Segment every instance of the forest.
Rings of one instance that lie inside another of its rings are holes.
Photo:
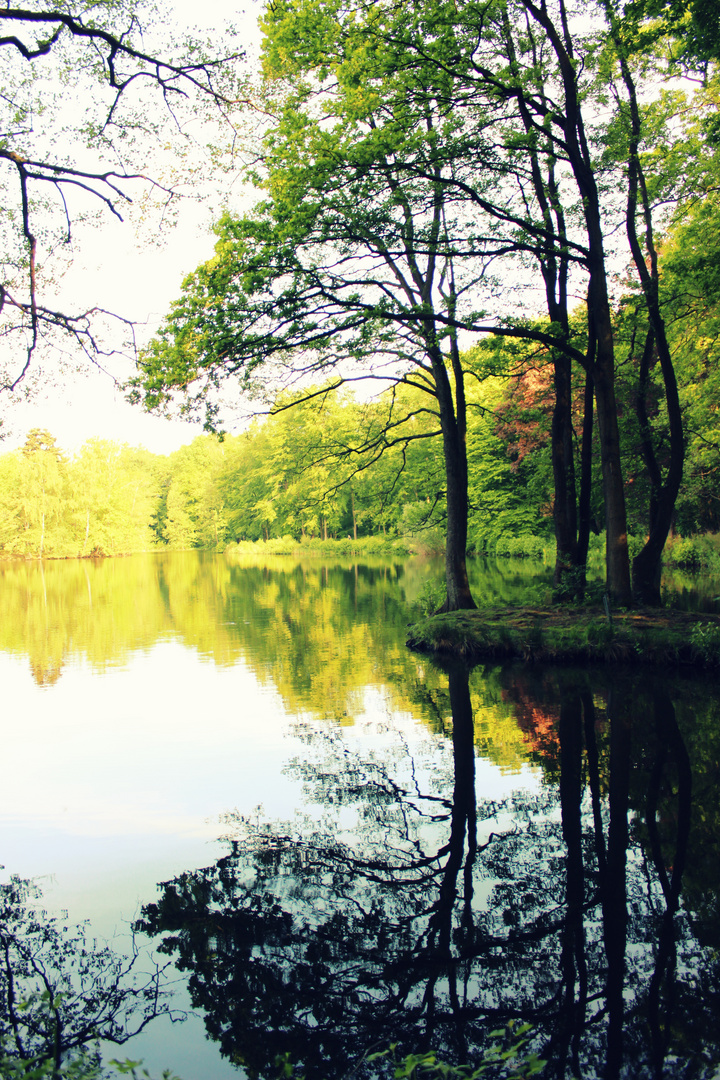
[[[45,431],[30,432],[23,449],[2,459],[2,550],[9,556],[107,555],[157,546],[221,548],[235,541],[421,536],[425,549],[445,549],[447,610],[474,606],[465,565],[467,551],[491,551],[527,536],[554,541],[557,597],[582,596],[589,550],[604,536],[607,593],[614,602],[660,604],[660,569],[667,540],[717,531],[717,344],[720,141],[717,107],[718,28],[712,5],[636,0],[621,7],[601,0],[581,16],[563,3],[434,3],[409,11],[286,0],[263,12],[261,62],[245,79],[241,99],[202,80],[201,94],[233,120],[230,137],[243,151],[232,175],[256,189],[252,209],[216,221],[216,255],[190,274],[126,387],[130,399],[150,411],[203,418],[207,435],[166,460],[93,439],[71,460]],[[24,235],[29,247],[32,343],[38,323],[30,204],[23,203]],[[241,433],[226,434],[229,403],[240,400],[256,419]],[[198,89],[196,67],[169,67],[173,77]],[[145,66],[149,57],[131,50],[126,62]],[[240,71],[240,53],[220,66]]]
[[[436,418],[423,407],[422,393],[403,385],[392,394],[363,400],[347,389],[341,395],[323,387],[284,397],[274,414],[256,419],[239,436],[202,435],[167,457],[97,438],[87,441],[75,455],[67,455],[48,431],[29,431],[22,449],[0,455],[0,549],[5,557],[100,557],[160,548],[221,550],[236,542],[378,538],[403,543],[408,550],[439,552],[443,547],[446,514],[443,453]],[[553,549],[553,491],[552,446],[553,374],[544,352],[532,346],[504,350],[482,344],[463,356],[465,367],[475,376],[468,391],[469,550],[477,553],[534,555]],[[708,284],[700,294],[690,294],[690,277],[681,275],[677,261],[698,263],[717,241],[710,204],[703,204],[693,216],[668,234],[662,250],[668,277],[676,275],[677,314],[669,327],[687,441],[684,475],[674,513],[672,546],[679,558],[683,539],[720,531],[720,448],[716,420],[719,401],[717,331],[720,295]],[[634,330],[628,330],[627,355],[618,372],[623,468],[632,549],[638,551],[648,530],[652,490],[644,458],[636,372],[631,355]],[[646,398],[658,446],[666,448],[670,437],[661,392],[651,373]],[[602,534],[603,510],[597,451],[592,510],[593,529]],[[411,417],[412,434],[392,443],[393,414]],[[623,297],[616,312],[621,332],[632,297]],[[573,403],[576,417],[583,404]]]
[[[510,462],[519,469],[528,443],[537,443],[535,416],[550,396],[549,451],[553,492],[533,492],[531,519],[550,504],[556,547],[554,578],[558,597],[582,596],[591,535],[604,529],[607,591],[614,603],[659,605],[662,552],[684,509],[678,507],[687,455],[690,474],[716,440],[697,412],[713,408],[712,329],[717,259],[717,23],[688,5],[597,3],[581,15],[563,3],[435,3],[407,10],[289,0],[268,6],[262,18],[262,121],[255,145],[257,205],[244,216],[225,215],[216,225],[216,254],[188,277],[159,332],[141,356],[132,396],[150,410],[195,413],[213,431],[220,425],[225,391],[245,393],[276,413],[287,408],[286,393],[307,401],[358,382],[386,388],[385,424],[362,426],[340,446],[340,461],[362,463],[425,438],[418,428],[427,419],[441,437],[444,475],[430,501],[445,501],[446,611],[475,607],[464,558],[486,515],[478,491],[487,491],[474,430],[489,377],[515,382],[507,427],[523,427]],[[645,532],[640,550],[631,551],[632,528]],[[415,391],[417,400],[401,400],[400,391]]]
[[[718,772],[720,636],[720,438],[717,425],[720,292],[720,11],[716,0],[418,0],[266,0],[255,55],[245,11],[227,35],[178,30],[179,5],[143,0],[30,0],[28,9],[1,9],[0,185],[3,189],[0,392],[51,391],[72,367],[96,364],[145,411],[199,420],[204,432],[169,456],[98,437],[64,448],[51,430],[32,426],[0,460],[0,658],[8,710],[0,897],[0,1077],[100,1080],[109,1075],[310,1080],[514,1077],[718,1080]],[[210,185],[216,248],[142,324],[59,290],[93,221],[128,213],[150,248],[153,216],[179,221],[178,197],[202,203]],[[712,568],[695,591],[696,577],[666,566]]]

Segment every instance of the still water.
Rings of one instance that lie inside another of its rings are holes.
[[[530,1023],[527,1048],[548,1061],[545,1076],[711,1077],[719,1066],[720,712],[716,682],[683,672],[597,671],[520,666],[440,667],[404,648],[408,608],[440,571],[434,562],[241,561],[191,552],[103,561],[0,564],[0,674],[3,690],[2,881],[22,880],[2,893],[2,942],[27,996],[43,977],[64,992],[67,1032],[93,1021],[118,1037],[144,1029],[107,1056],[142,1058],[154,1076],[167,1066],[185,1080],[277,1075],[276,1056],[286,1054],[308,1079],[344,1077],[368,1053],[397,1042],[403,1052],[434,1049],[450,1061],[476,1061],[509,1023]],[[542,587],[548,570],[501,563],[476,566],[475,594],[500,603],[513,600],[530,572]],[[7,966],[0,975],[0,1033],[11,1029]]]

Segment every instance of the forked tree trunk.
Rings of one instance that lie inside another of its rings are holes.
[[[606,537],[606,587],[611,600],[620,606],[630,606],[632,601],[625,498],[622,471],[615,382],[615,368],[612,322],[607,286],[599,213],[596,206],[594,215],[587,214],[592,226],[588,231],[591,239],[590,280],[588,292],[588,309],[596,344],[595,361],[592,372],[594,381],[604,500]]]
[[[611,599],[619,605],[631,604],[631,595],[625,502],[620,457],[620,446],[614,383],[614,352],[611,315],[607,283],[600,196],[584,126],[581,97],[579,92],[577,63],[567,48],[567,33],[554,24],[545,5],[531,0],[524,0],[524,8],[543,29],[556,56],[563,85],[564,106],[562,123],[565,151],[581,196],[587,233],[588,313],[591,333],[596,344],[595,361],[592,370],[595,386],[598,432],[600,441],[606,530],[606,583]]]

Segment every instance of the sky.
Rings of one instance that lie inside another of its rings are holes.
[[[241,173],[232,178],[225,177],[223,189],[207,190],[203,201],[182,203],[171,228],[166,230],[162,242],[144,243],[131,222],[121,223],[107,214],[92,229],[76,230],[80,235],[73,262],[66,276],[70,309],[85,309],[89,298],[135,322],[138,340],[147,341],[179,292],[184,277],[213,253],[214,238],[211,229],[226,199],[238,206],[246,204]],[[0,402],[4,436],[0,444],[0,454],[22,445],[28,430],[37,427],[49,430],[62,448],[71,454],[92,436],[144,446],[155,453],[167,454],[201,434],[201,426],[152,416],[127,403],[124,394],[107,374],[86,367],[82,375],[65,369],[72,367],[59,356],[50,359],[50,367],[61,365],[64,372],[26,400],[21,396]],[[242,8],[232,0],[175,0],[175,25],[179,31],[196,25],[203,31],[218,29],[229,19],[242,26],[244,44],[251,46],[259,41],[257,18],[261,5],[251,1]],[[113,370],[120,379],[131,374],[131,365],[114,359]]]

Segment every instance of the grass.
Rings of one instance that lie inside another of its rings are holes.
[[[640,609],[613,612],[609,622],[602,607],[526,606],[503,607],[432,615],[409,627],[407,645],[414,650],[444,656],[458,656],[468,660],[520,658],[531,662],[598,663],[689,664],[710,669],[720,669],[720,616],[658,609]]]

